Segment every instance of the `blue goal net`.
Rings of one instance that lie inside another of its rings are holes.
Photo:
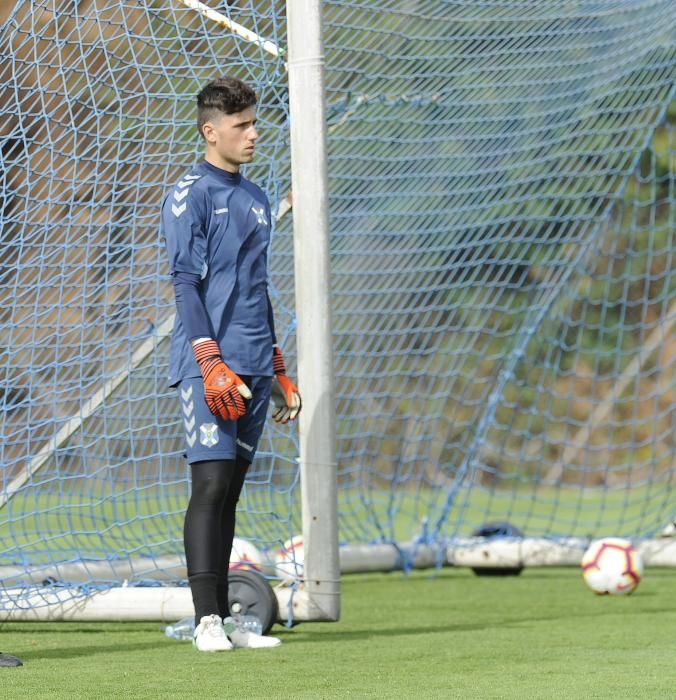
[[[676,390],[675,139],[676,16],[671,0],[459,1],[432,0],[324,1],[323,6],[327,93],[331,272],[337,402],[339,536],[342,545],[418,542],[441,547],[489,522],[508,521],[530,537],[618,535],[641,539],[659,534],[674,519]],[[174,318],[173,295],[158,225],[164,191],[202,156],[193,113],[195,93],[210,79],[229,72],[251,83],[259,94],[260,154],[246,174],[265,189],[276,213],[271,250],[271,290],[280,342],[295,376],[295,316],[285,3],[278,0],[241,0],[196,8],[188,2],[18,0],[0,24],[0,299],[0,456],[0,577],[6,592],[45,581],[57,586],[77,579],[81,592],[118,583],[183,582],[182,523],[189,490],[177,396],[166,384],[168,341]],[[296,429],[269,422],[241,499],[238,532],[268,558],[302,529]]]

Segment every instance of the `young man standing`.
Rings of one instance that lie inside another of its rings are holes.
[[[227,76],[207,84],[197,96],[197,126],[205,145],[205,160],[180,179],[163,201],[161,217],[177,304],[177,316],[172,339],[169,367],[170,384],[178,388],[188,459],[191,469],[191,496],[185,517],[184,540],[188,574],[195,610],[194,646],[201,651],[221,651],[241,646],[252,648],[277,646],[280,640],[233,628],[228,605],[228,568],[235,527],[235,510],[248,467],[253,460],[271,396],[275,404],[274,419],[282,424],[295,419],[302,405],[298,389],[287,376],[282,353],[276,343],[272,311],[267,288],[267,253],[270,237],[271,208],[263,191],[240,174],[240,166],[253,160],[258,134],[256,128],[256,95],[248,85]]]

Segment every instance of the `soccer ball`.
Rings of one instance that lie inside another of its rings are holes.
[[[625,595],[633,592],[640,582],[643,571],[643,563],[641,557],[629,540],[618,538],[604,538],[592,542],[584,554],[581,562],[583,577],[588,586],[598,595]]]
[[[233,541],[229,565],[229,569],[251,569],[261,571],[262,567],[263,558],[261,553],[256,546],[247,540],[241,538],[235,537]]]
[[[304,545],[302,535],[297,535],[284,542],[282,548],[275,553],[275,570],[277,577],[288,583],[303,579],[304,557]]]

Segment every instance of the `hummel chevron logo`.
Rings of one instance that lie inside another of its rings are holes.
[[[226,213],[228,212],[228,208],[226,207],[222,208],[216,209],[214,211],[214,214],[219,214]]]
[[[182,189],[190,186],[193,182],[194,178],[192,179],[185,178],[185,179],[177,183],[177,187]]]
[[[190,433],[192,434],[187,434],[186,436],[186,440],[190,448],[194,445],[197,436],[195,432]]]
[[[186,428],[186,432],[190,432],[194,428],[196,419],[194,415],[189,419],[191,420],[184,419],[184,424]]]
[[[174,199],[178,202],[182,201],[188,194],[190,189],[186,189],[182,191],[175,190],[173,195]]]
[[[178,218],[186,209],[187,203],[185,202],[179,206],[175,205],[177,204],[172,204],[172,211],[174,215]]]
[[[194,408],[194,404],[192,400],[188,403],[184,403],[183,406],[183,410],[186,417],[190,417],[192,415]]]
[[[189,386],[185,389],[181,389],[181,396],[183,400],[187,402],[187,401],[192,395],[192,386]]]

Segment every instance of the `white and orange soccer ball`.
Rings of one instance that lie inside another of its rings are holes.
[[[278,578],[288,583],[301,580],[303,579],[304,571],[304,544],[302,535],[296,535],[283,543],[283,547],[275,553],[275,571]]]
[[[583,577],[586,583],[593,592],[599,595],[624,595],[632,593],[640,583],[643,572],[643,563],[640,555],[630,541],[620,538],[610,537],[596,540],[591,543],[583,556],[581,564]]]
[[[263,558],[259,549],[251,542],[242,538],[234,537],[229,564],[229,569],[253,569],[258,571],[262,571],[263,562]]]

